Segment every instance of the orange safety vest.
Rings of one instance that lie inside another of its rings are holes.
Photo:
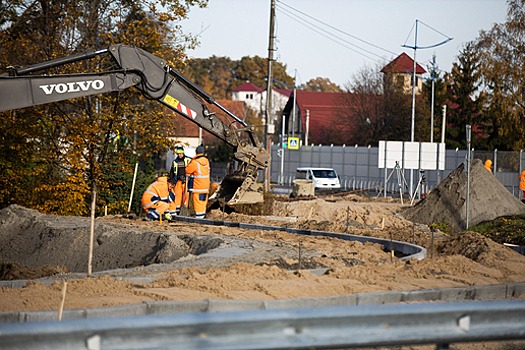
[[[143,209],[147,211],[149,209],[157,208],[162,202],[168,203],[168,210],[175,210],[175,205],[174,201],[175,197],[174,193],[170,190],[166,176],[158,177],[156,181],[149,185],[145,192],[144,192],[141,200]]]
[[[202,154],[197,154],[190,162],[186,167],[186,172],[187,176],[193,178],[193,186],[189,189],[191,192],[202,193],[208,193],[210,185],[210,168],[208,159]]]
[[[525,191],[525,170],[523,170],[520,175],[519,177],[520,183],[520,190]]]

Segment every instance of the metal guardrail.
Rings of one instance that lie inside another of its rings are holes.
[[[75,349],[104,350],[117,349],[280,349],[336,349],[361,346],[373,347],[424,344],[437,344],[440,349],[442,345],[451,343],[525,339],[525,300],[513,301],[504,301],[449,303],[403,304],[354,307],[329,307],[217,313],[195,313],[96,319],[80,319],[61,321],[0,325],[0,348],[5,349]]]

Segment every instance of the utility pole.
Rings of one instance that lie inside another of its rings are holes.
[[[413,63],[412,88],[412,102],[411,125],[411,137],[410,141],[414,143],[415,121],[415,112],[416,94],[417,68],[416,53],[418,48],[422,49],[426,49],[435,47],[440,46],[453,39],[449,37],[445,40],[437,44],[429,46],[423,47],[422,46],[418,47],[417,43],[418,39],[418,30],[419,20],[416,19],[415,26],[414,42],[414,46],[402,45],[403,47],[412,48],[414,51]],[[410,169],[410,193],[412,193],[413,183],[413,169]]]
[[[470,191],[470,171],[471,149],[471,125],[467,124],[466,127],[466,132],[467,150],[466,173],[467,177],[466,200],[466,227],[464,228],[468,229],[469,227],[469,213]]]
[[[434,131],[434,104],[435,98],[434,100],[435,90],[435,69],[436,57],[437,56],[433,55],[431,65],[432,65],[431,76],[431,89],[432,87],[431,96],[431,113],[430,134],[430,143],[433,143]]]
[[[274,59],[275,23],[275,0],[271,0],[270,17],[269,39],[268,58],[267,90],[266,101],[265,128],[265,140],[267,152],[271,155],[271,138],[274,131],[274,126],[271,115],[272,107],[272,64]],[[264,183],[264,188],[265,192],[268,192],[270,188],[271,164],[270,162],[265,170]]]

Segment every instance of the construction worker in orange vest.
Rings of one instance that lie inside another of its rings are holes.
[[[492,164],[493,164],[491,160],[489,159],[487,159],[484,164],[485,169],[489,170],[488,171],[492,173]]]
[[[181,210],[181,205],[188,206],[188,199],[186,195],[186,167],[192,159],[185,155],[184,148],[179,146],[175,149],[176,157],[173,161],[172,166],[170,170],[170,178],[175,185],[174,192],[175,192],[175,196],[176,214],[179,215]]]
[[[186,167],[186,174],[188,178],[188,188],[195,213],[196,218],[205,218],[206,210],[210,185],[210,168],[208,159],[204,155],[204,147],[201,145],[196,148],[196,154]]]
[[[523,170],[519,176],[520,183],[519,187],[522,193],[522,202],[524,202],[525,204],[525,170]]]
[[[173,184],[168,181],[168,175],[162,175],[157,178],[156,181],[149,185],[142,197],[142,208],[146,211],[148,220],[160,220],[162,216],[165,220],[170,220],[172,215],[176,215],[174,198],[176,197],[173,191]]]

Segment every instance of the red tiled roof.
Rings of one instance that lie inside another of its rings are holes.
[[[247,82],[233,89],[233,92],[247,91],[248,92],[261,92],[265,91],[254,84],[248,81]]]
[[[409,56],[405,53],[403,53],[389,63],[384,67],[382,68],[381,72],[386,73],[412,73],[414,68],[414,60]],[[420,74],[427,73],[425,69],[416,62],[416,74]]]
[[[309,139],[311,143],[329,143],[329,140],[326,140],[326,135],[333,131],[337,130],[337,134],[349,132],[350,128],[348,124],[338,122],[341,116],[341,112],[344,108],[342,97],[342,93],[326,92],[316,92],[302,91],[298,90],[296,100],[301,112],[301,122],[303,125],[303,130],[306,130],[306,111],[309,110]]]
[[[285,96],[290,97],[293,91],[294,90],[282,89],[275,89],[273,90]]]
[[[306,133],[306,112],[308,109],[309,115],[309,144],[347,144],[355,138],[354,130],[359,120],[358,113],[367,105],[373,105],[375,99],[380,98],[379,96],[367,94],[355,94],[331,92],[319,92],[297,91],[296,103],[300,111],[301,119],[301,130]],[[293,104],[291,97],[285,108],[285,114],[291,113],[291,109]]]

